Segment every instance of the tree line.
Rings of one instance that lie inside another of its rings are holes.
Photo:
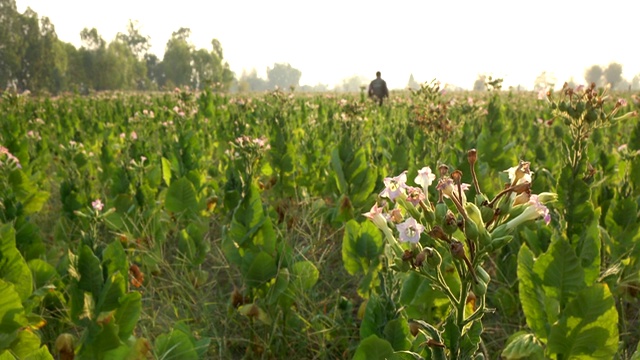
[[[12,88],[18,91],[28,90],[40,93],[81,92],[109,90],[154,90],[179,86],[189,86],[195,89],[208,87],[226,90],[233,84],[234,76],[223,56],[222,46],[218,40],[212,39],[210,49],[197,49],[189,43],[190,29],[181,28],[174,32],[168,41],[162,59],[149,52],[150,38],[141,34],[136,22],[130,21],[125,32],[117,34],[116,38],[107,44],[95,28],[81,30],[82,47],[78,48],[57,38],[54,26],[47,17],[40,17],[31,8],[22,13],[17,12],[15,0],[0,0],[0,88]]]

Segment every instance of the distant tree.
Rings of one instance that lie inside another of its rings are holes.
[[[610,84],[612,89],[615,89],[617,85],[619,85],[622,81],[622,65],[614,62],[611,62],[603,72],[603,75],[607,84]]]
[[[100,36],[96,28],[89,29],[84,27],[80,34],[81,39],[84,47],[89,50],[97,50],[106,46],[105,40]]]
[[[162,70],[162,63],[160,59],[154,54],[148,53],[144,55],[144,60],[146,68],[147,74],[148,83],[147,87],[150,89],[156,89],[165,82],[164,74]]]
[[[361,87],[367,85],[369,81],[366,77],[360,76],[355,75],[353,76],[342,80],[342,84],[336,88],[340,89],[344,92],[359,92]]]
[[[256,69],[252,69],[249,73],[243,70],[242,74],[238,82],[238,90],[242,92],[247,91],[263,91],[268,89],[268,85],[267,81],[259,77],[258,77]]]
[[[485,83],[487,78],[486,75],[478,75],[478,77],[475,81],[473,87],[473,91],[482,91],[486,90]]]
[[[19,71],[21,59],[21,38],[15,34],[19,34],[20,22],[20,15],[17,10],[15,0],[0,0],[0,89],[13,85],[17,85],[16,83]]]
[[[588,84],[595,83],[597,87],[601,87],[602,85],[603,69],[598,65],[593,65],[585,71],[585,79],[587,83]]]
[[[420,84],[416,81],[415,80],[413,74],[410,74],[410,77],[408,81],[407,88],[409,89],[416,90],[420,88]]]
[[[229,89],[234,78],[234,74],[230,69],[228,63],[223,62],[223,53],[221,44],[216,38],[211,41],[212,47],[212,51],[208,51],[204,49],[193,50],[192,54],[193,62],[192,86],[195,88],[213,87],[215,89]]]
[[[275,89],[276,86],[281,89],[285,90],[292,86],[297,88],[299,85],[299,81],[301,77],[301,71],[292,67],[289,63],[275,63],[273,68],[267,68],[267,73],[268,85],[269,89]]]
[[[162,67],[164,75],[164,82],[159,85],[178,86],[191,85],[192,69],[191,63],[192,59],[191,53],[193,46],[188,43],[188,39],[190,35],[190,29],[186,28],[181,28],[177,31],[172,33],[172,37],[168,40],[165,51],[162,63]]]
[[[150,47],[150,37],[142,35],[139,28],[137,21],[129,20],[126,33],[118,33],[115,38],[128,46],[132,54],[134,54],[137,59],[142,60]]]
[[[632,80],[631,85],[632,90],[639,90],[640,88],[640,74],[635,76],[634,76]]]

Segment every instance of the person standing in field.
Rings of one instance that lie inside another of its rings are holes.
[[[389,93],[386,82],[381,78],[381,73],[379,70],[376,74],[376,78],[371,82],[369,86],[368,93],[369,97],[377,101],[378,101],[379,105],[382,105],[384,98],[388,98]]]

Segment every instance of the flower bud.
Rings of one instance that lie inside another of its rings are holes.
[[[60,354],[60,360],[73,360],[75,355],[74,348],[75,339],[74,336],[68,333],[63,333],[58,336],[55,342],[55,347],[56,351]]]
[[[479,236],[479,228],[475,223],[475,222],[470,219],[464,222],[464,233],[468,240],[477,241]]]
[[[558,196],[556,193],[547,192],[543,192],[539,194],[538,195],[538,201],[543,204],[545,204],[549,202],[552,202],[557,200]]]
[[[448,165],[442,164],[437,168],[439,169],[440,177],[444,177],[448,175],[449,169]]]
[[[467,154],[468,156],[468,161],[471,167],[473,167],[477,160],[477,150],[475,149],[470,149]]]
[[[468,218],[474,222],[479,230],[483,230],[485,228],[480,209],[473,203],[469,202],[468,202],[464,204],[464,208],[467,214]]]
[[[441,226],[437,225],[435,225],[428,233],[428,235],[435,239],[438,239],[443,241],[448,242],[450,241],[448,236],[442,228]]]
[[[513,239],[513,235],[506,235],[492,240],[489,247],[489,251],[495,251],[500,249],[507,244]]]
[[[457,259],[464,259],[466,256],[464,248],[464,245],[459,241],[456,240],[450,243],[450,250],[452,254],[453,257]]]
[[[454,233],[454,232],[458,230],[458,222],[454,214],[450,211],[448,211],[443,221],[442,226],[442,227],[445,232],[446,233],[450,235]]]
[[[436,204],[435,217],[435,221],[441,224],[444,220],[446,215],[449,210],[447,205],[443,202],[440,202]]]

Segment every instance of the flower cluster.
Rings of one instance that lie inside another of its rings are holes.
[[[462,182],[462,173],[459,169],[450,173],[447,166],[439,166],[439,178],[435,186],[438,195],[434,205],[429,200],[429,189],[437,179],[430,167],[422,167],[413,181],[417,186],[408,185],[408,172],[404,171],[397,176],[384,178],[384,188],[379,194],[379,200],[364,216],[371,220],[383,233],[393,247],[401,247],[404,242],[411,248],[434,245],[434,239],[448,244],[454,257],[461,256],[470,267],[475,257],[491,252],[506,244],[511,238],[510,232],[525,223],[541,219],[548,225],[551,219],[550,213],[545,204],[556,199],[556,195],[551,193],[531,194],[532,173],[529,162],[522,161],[517,165],[504,171],[508,174],[509,180],[504,189],[490,201],[482,192],[479,187],[474,168],[477,157],[476,150],[470,150],[468,155],[475,191],[475,201],[468,200],[467,193],[473,186]],[[457,238],[463,238],[465,246]],[[395,249],[396,254],[402,253]]]
[[[9,166],[14,166],[19,169],[22,168],[19,159],[10,152],[9,151],[6,147],[2,146],[0,146],[0,167],[6,164],[11,165]]]

